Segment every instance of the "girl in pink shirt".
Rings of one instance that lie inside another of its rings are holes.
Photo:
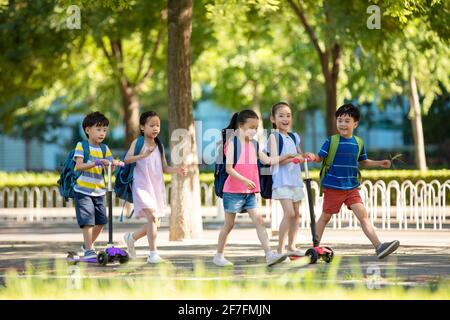
[[[224,152],[226,155],[226,170],[229,175],[224,185],[223,192],[223,201],[225,212],[225,220],[224,225],[219,235],[217,252],[213,259],[213,263],[218,266],[232,266],[233,264],[224,257],[224,250],[228,236],[234,225],[236,213],[247,211],[256,227],[258,237],[265,252],[267,264],[270,266],[285,260],[287,256],[270,251],[270,244],[263,218],[259,212],[256,197],[256,193],[260,193],[260,185],[257,161],[259,159],[264,163],[273,165],[287,159],[291,159],[296,156],[288,154],[280,157],[270,157],[260,150],[257,152],[257,142],[252,138],[256,135],[259,122],[259,118],[255,112],[251,110],[245,110],[234,114],[229,125],[225,130],[235,130],[233,137],[224,142]],[[233,166],[235,143],[237,143],[237,152],[239,153],[236,164]]]

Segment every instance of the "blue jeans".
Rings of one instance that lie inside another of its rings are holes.
[[[98,225],[104,225],[108,222],[106,214],[106,196],[101,196],[95,197],[76,192],[74,192],[74,201],[78,225],[82,228],[87,225],[91,226]]]
[[[258,208],[258,204],[256,199],[256,195],[253,193],[225,193],[224,191],[223,196],[224,211],[228,213],[236,213],[247,212],[248,209],[253,209]]]

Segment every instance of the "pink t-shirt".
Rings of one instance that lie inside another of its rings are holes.
[[[260,193],[260,183],[258,171],[257,160],[257,154],[255,146],[253,142],[247,142],[241,145],[241,151],[237,162],[234,168],[239,174],[254,182],[257,188],[249,190],[246,185],[234,177],[229,175],[224,185],[223,192],[230,193]],[[228,142],[224,149],[225,155],[227,151]]]

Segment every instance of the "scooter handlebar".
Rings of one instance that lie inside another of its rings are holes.
[[[312,159],[309,156],[305,157],[305,158],[301,160],[297,158],[295,158],[291,161],[296,164],[300,163],[304,163],[305,161],[312,162],[320,162],[320,160],[316,159]]]

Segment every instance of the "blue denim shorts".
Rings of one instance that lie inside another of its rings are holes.
[[[228,213],[236,213],[247,212],[247,209],[253,209],[258,208],[258,204],[256,199],[256,195],[253,193],[225,193],[224,191],[223,196],[224,211]]]
[[[91,226],[98,225],[104,225],[108,222],[106,214],[106,200],[105,196],[91,196],[76,192],[74,192],[74,201],[78,225],[82,228],[87,225]]]

